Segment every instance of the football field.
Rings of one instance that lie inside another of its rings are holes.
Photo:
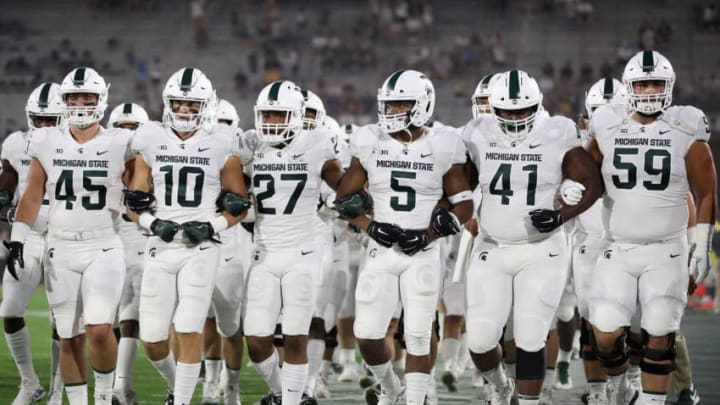
[[[687,313],[684,320],[683,329],[687,338],[693,363],[695,383],[704,404],[720,404],[720,387],[717,383],[720,371],[720,318],[707,313]],[[50,353],[50,330],[46,298],[42,289],[38,289],[33,296],[26,321],[30,331],[32,343],[32,352],[36,369],[46,390],[49,383]],[[133,382],[141,404],[162,404],[165,396],[165,384],[144,356],[141,348],[133,375]],[[19,380],[14,364],[3,337],[0,341],[0,405],[9,404],[16,393]],[[362,392],[357,384],[341,384],[336,382],[336,375],[332,375],[330,379],[331,398],[319,402],[329,404],[342,404],[347,405],[364,403]],[[439,403],[474,403],[480,398],[480,391],[470,387],[470,377],[467,373],[462,377],[458,393],[448,393],[442,384],[438,384]],[[244,368],[241,373],[240,386],[243,403],[253,405],[266,391],[266,386],[252,369]],[[581,362],[573,361],[572,368],[574,387],[571,391],[555,392],[554,403],[559,405],[582,404],[579,399],[585,384]],[[193,404],[200,404],[201,388],[200,383],[195,394]],[[89,392],[92,393],[92,378],[91,376]]]

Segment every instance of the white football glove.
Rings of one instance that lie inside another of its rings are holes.
[[[691,230],[691,239],[692,241],[689,264],[689,273],[693,278],[696,284],[700,284],[704,280],[708,273],[710,268],[710,251],[709,247],[713,230],[713,224],[707,223],[697,223]]]
[[[573,206],[578,204],[582,200],[583,193],[586,189],[582,183],[577,182],[570,179],[565,179],[562,183],[560,187],[560,192],[561,198],[564,204],[569,206]]]

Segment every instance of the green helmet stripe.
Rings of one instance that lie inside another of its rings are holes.
[[[191,89],[192,84],[192,80],[194,69],[192,68],[186,68],[184,71],[181,79],[180,88],[181,91],[190,91]]]
[[[86,68],[82,67],[78,68],[77,68],[73,77],[73,85],[78,86],[80,86],[84,84],[85,78],[85,74]]]
[[[394,90],[396,84],[399,78],[405,71],[406,70],[401,70],[395,72],[391,75],[387,81],[387,89],[392,91],[393,90]]]
[[[271,101],[277,101],[278,99],[280,89],[283,82],[281,81],[276,81],[271,85],[268,96],[268,100]]]
[[[491,80],[495,75],[496,74],[492,73],[485,76],[481,79],[481,84],[485,87],[486,87],[490,84],[489,83]]]
[[[611,99],[613,96],[615,90],[614,87],[614,83],[612,78],[610,77],[606,77],[604,82],[603,97],[606,99]]]
[[[132,112],[132,103],[125,103],[123,106],[122,114],[131,114]]]
[[[47,108],[49,104],[49,93],[52,86],[52,83],[44,83],[39,95],[38,102],[38,107],[43,108]]]
[[[308,101],[308,90],[306,89],[301,89],[301,92],[303,96],[304,100]]]
[[[642,65],[643,71],[644,72],[650,72],[654,70],[655,63],[654,58],[653,51],[643,51]]]
[[[511,70],[509,76],[509,84],[508,82],[509,98],[512,99],[519,99],[520,86],[519,79],[519,74],[517,70]]]

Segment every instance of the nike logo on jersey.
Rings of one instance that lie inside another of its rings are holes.
[[[666,130],[664,131],[660,130],[659,133],[661,135],[663,135],[670,132],[672,130]]]
[[[210,246],[202,246],[198,249],[201,251],[206,250],[210,248]]]
[[[555,257],[559,256],[559,254],[555,254],[549,253],[549,257]]]
[[[671,257],[669,258],[675,258],[680,256],[680,254],[672,254],[672,252],[669,256]]]
[[[432,248],[433,247],[428,247],[426,248],[422,248],[421,251],[425,252],[431,250]]]
[[[137,253],[140,257],[140,255],[144,255],[145,252],[143,251],[137,251]]]
[[[305,153],[302,153],[298,154],[293,154],[292,157],[293,159],[297,159],[303,156],[304,154]]]
[[[103,248],[102,250],[103,252],[107,252],[114,249],[115,248]]]
[[[532,149],[536,148],[542,145],[543,144],[535,144],[533,145],[529,145],[529,148]]]
[[[230,261],[234,258],[232,257],[228,257],[223,259],[225,260],[223,261],[228,262]]]
[[[314,252],[312,251],[301,251],[301,255],[305,256],[306,255],[307,255]]]
[[[206,151],[210,149],[211,148],[207,147],[205,148],[198,148],[198,152],[202,152]]]
[[[432,153],[424,154],[421,153],[420,157],[423,158],[424,158],[428,157],[432,155]]]
[[[97,151],[96,154],[98,156],[100,156],[108,152],[108,150],[104,150],[106,151]]]

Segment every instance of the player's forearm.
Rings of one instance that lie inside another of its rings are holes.
[[[43,193],[35,190],[34,187],[26,190],[19,202],[18,205],[15,216],[15,222],[21,222],[30,225],[34,224],[37,218],[41,205],[42,205]]]
[[[467,200],[456,204],[452,206],[452,211],[457,217],[461,224],[465,223],[472,218],[473,208],[473,200]]]
[[[708,194],[702,195],[697,196],[696,203],[696,212],[697,210],[696,219],[696,223],[709,223],[713,224],[715,222],[716,208],[716,204],[717,204],[715,196],[714,187],[713,192]]]

